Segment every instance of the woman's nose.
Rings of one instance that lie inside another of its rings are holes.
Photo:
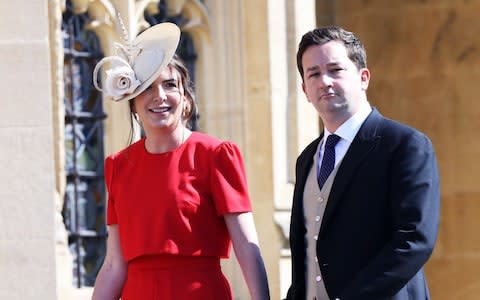
[[[157,85],[155,89],[155,93],[154,100],[162,102],[166,100],[167,98],[166,93],[162,86],[161,85]]]

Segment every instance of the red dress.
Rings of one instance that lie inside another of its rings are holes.
[[[183,144],[173,151],[160,154],[152,154],[145,151],[144,138],[105,160],[105,179],[108,191],[107,224],[118,224],[122,253],[128,264],[127,280],[122,293],[122,300],[174,299],[232,299],[230,287],[220,269],[220,259],[229,257],[231,242],[223,217],[227,213],[249,212],[251,209],[242,157],[236,144],[221,141],[201,133],[194,132]]]

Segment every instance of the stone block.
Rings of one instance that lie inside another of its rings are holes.
[[[434,258],[427,264],[426,271],[427,280],[430,288],[431,299],[440,300],[450,300],[454,299],[471,300],[477,300],[480,294],[480,283],[478,279],[480,276],[480,258],[476,256],[463,255],[461,256],[446,258]]]
[[[48,14],[48,10],[47,1],[0,1],[0,10],[2,16],[0,19],[0,41],[29,40],[27,41],[35,40],[46,41],[48,37],[48,18],[46,17]]]
[[[0,127],[35,126],[43,126],[51,124],[52,120],[51,84],[48,46],[45,41],[33,42],[24,42],[19,42],[0,44],[0,68],[2,71],[0,74],[0,87],[3,93],[1,102],[2,104],[2,118],[0,118]]]
[[[51,132],[49,127],[24,128],[18,127],[5,128],[0,127],[0,139],[5,146],[0,148],[0,164],[2,168],[0,175],[0,210],[2,214],[0,221],[0,273],[2,277],[0,284],[0,299],[55,299],[56,295],[55,274],[54,229],[54,197],[53,162]]]
[[[0,299],[26,299],[47,300],[56,299],[55,280],[55,264],[52,239],[43,238],[28,238],[24,236],[6,237],[2,235],[0,239],[0,274],[2,274],[2,279],[0,282]],[[23,219],[20,214],[19,221]]]
[[[480,191],[466,191],[461,193],[446,194],[442,196],[442,202],[440,226],[440,232],[438,241],[434,256],[439,259],[445,259],[457,257],[474,257],[480,260],[480,239],[478,239],[478,215],[480,215]]]

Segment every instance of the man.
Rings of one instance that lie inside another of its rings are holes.
[[[432,143],[425,135],[414,129],[385,118],[369,104],[366,93],[370,78],[370,72],[367,68],[365,48],[354,34],[336,26],[312,30],[305,34],[300,42],[297,57],[297,65],[302,78],[302,88],[309,102],[315,107],[324,125],[323,134],[304,149],[297,160],[290,233],[290,242],[292,257],[292,283],[286,299],[304,299],[377,300],[381,299],[408,300],[429,299],[428,287],[424,276],[423,267],[432,253],[438,232],[440,199],[438,169]]]

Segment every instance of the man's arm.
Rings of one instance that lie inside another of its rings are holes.
[[[392,158],[391,166],[389,199],[390,203],[393,229],[392,239],[383,248],[350,283],[340,296],[341,300],[354,299],[383,299],[394,295],[422,268],[429,258],[433,250],[437,237],[439,221],[440,198],[438,169],[434,149],[429,139],[418,131],[405,137],[396,150]]]

